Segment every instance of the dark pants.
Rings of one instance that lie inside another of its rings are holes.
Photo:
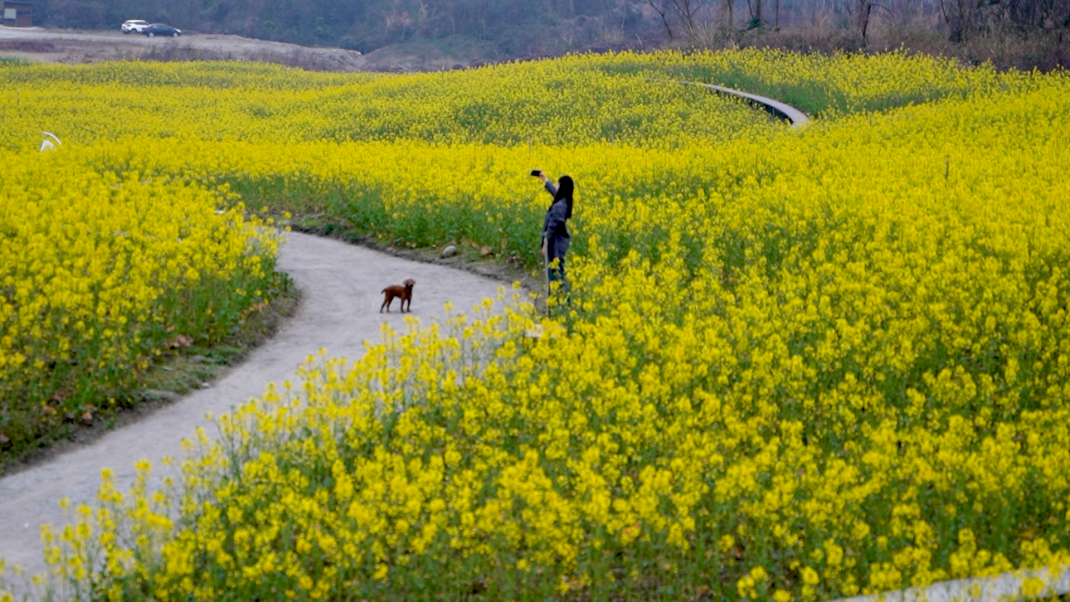
[[[566,294],[570,291],[570,286],[566,274],[564,257],[551,259],[548,268],[548,278],[551,283],[556,282],[560,282],[558,289]]]

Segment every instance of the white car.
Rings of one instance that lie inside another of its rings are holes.
[[[149,22],[142,20],[126,20],[121,26],[122,33],[127,34],[132,32],[137,33],[142,33],[150,24]]]

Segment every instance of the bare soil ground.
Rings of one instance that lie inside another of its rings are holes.
[[[360,52],[337,48],[314,48],[285,43],[252,39],[234,35],[185,33],[178,37],[159,37],[149,38],[141,34],[101,31],[55,30],[36,27],[20,28],[0,26],[0,56],[34,61],[75,64],[123,60],[180,61],[189,60],[239,60],[277,63],[311,70],[346,72],[375,70],[374,66]]]

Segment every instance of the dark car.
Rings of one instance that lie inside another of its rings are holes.
[[[149,37],[162,36],[169,36],[176,37],[181,35],[181,31],[178,29],[162,23],[156,23],[150,25],[142,30],[142,33]]]

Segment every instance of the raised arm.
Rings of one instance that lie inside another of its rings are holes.
[[[545,173],[539,171],[536,173],[532,173],[532,175],[539,178],[544,182],[544,186],[548,192],[552,195],[556,195],[558,187],[553,182],[550,178],[545,175]]]
[[[547,177],[544,182],[544,188],[548,191],[551,196],[556,196],[558,189],[557,185],[556,185],[550,180]]]

